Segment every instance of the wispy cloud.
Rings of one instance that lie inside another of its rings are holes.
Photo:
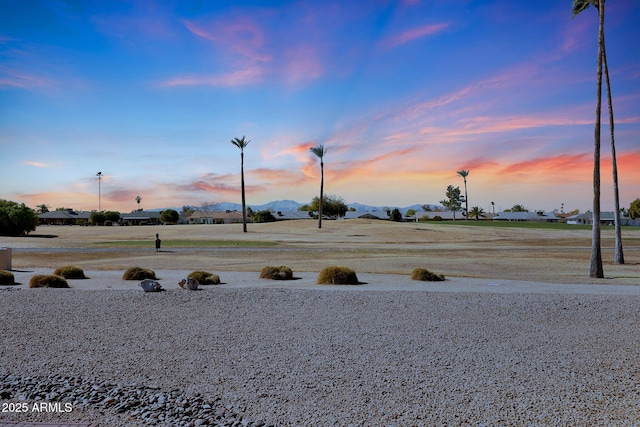
[[[0,88],[16,88],[30,90],[36,90],[49,89],[55,87],[56,83],[53,79],[39,75],[0,65]]]
[[[25,161],[20,163],[23,165],[30,166],[40,168],[51,168],[55,166],[46,163],[35,161]]]
[[[383,48],[392,49],[418,39],[433,35],[441,32],[451,25],[448,23],[440,23],[438,24],[430,24],[406,30],[398,34],[386,38],[381,41],[380,44]]]
[[[259,84],[263,81],[265,71],[259,67],[253,67],[236,71],[216,75],[196,76],[183,76],[177,77],[161,82],[161,87],[177,87],[200,86],[229,87],[247,86]]]

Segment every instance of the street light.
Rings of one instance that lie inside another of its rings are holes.
[[[97,211],[101,211],[101,178],[103,174],[100,170],[96,175],[98,177],[99,185],[99,210]]]

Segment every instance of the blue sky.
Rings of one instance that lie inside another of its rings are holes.
[[[320,164],[308,148],[323,143],[328,150],[325,159],[325,191],[353,202],[392,206],[439,202],[449,184],[464,186],[456,171],[468,168],[469,206],[508,208],[517,203],[533,209],[589,210],[592,196],[593,136],[597,42],[597,12],[592,8],[572,20],[571,1],[386,1],[48,1],[0,0],[0,197],[37,206],[98,209],[98,171],[102,171],[101,208],[127,212],[137,208],[136,195],[140,195],[145,208],[240,200],[240,151],[229,142],[244,135],[252,141],[244,152],[248,204],[286,198],[308,203],[319,191]],[[640,195],[640,1],[609,0],[606,9],[606,42],[613,92],[622,207]],[[609,131],[605,125],[602,142],[603,209],[612,209]]]

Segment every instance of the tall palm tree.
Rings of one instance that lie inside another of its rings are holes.
[[[319,217],[318,228],[322,227],[323,203],[323,195],[324,177],[323,166],[324,168],[323,158],[327,151],[323,144],[318,145],[318,146],[310,148],[310,151],[314,154],[320,159],[321,173],[320,200],[319,198]]]
[[[469,212],[468,206],[467,187],[467,182],[466,178],[469,174],[470,170],[461,170],[456,173],[459,175],[464,178],[465,196],[465,204],[466,220],[468,220]]]
[[[604,70],[607,93],[608,106],[610,130],[610,134],[612,161],[612,167],[615,213],[614,211],[615,225],[615,244],[614,263],[619,264],[624,264],[624,258],[621,233],[620,208],[618,179],[614,132],[614,120],[611,90],[604,37],[604,28],[602,28],[602,45],[600,46]],[[600,5],[602,6],[602,26],[604,26],[604,0],[599,3],[598,0],[574,0],[572,8],[574,17],[592,5],[598,10]]]
[[[599,14],[598,47],[597,68],[596,115],[594,133],[594,159],[593,182],[593,189],[594,195],[593,199],[592,230],[592,243],[589,276],[595,278],[603,278],[604,274],[602,265],[601,242],[601,226],[600,221],[601,217],[600,198],[600,158],[601,124],[602,84],[604,33],[604,7],[599,7],[604,5],[604,0],[595,0]],[[574,0],[573,7],[574,15],[586,9],[589,5],[589,1],[579,0]]]
[[[244,135],[242,138],[235,138],[231,140],[232,144],[236,146],[240,149],[241,153],[241,182],[242,204],[243,232],[247,232],[246,217],[246,208],[245,193],[244,170],[244,148],[249,144],[250,140],[247,140]]]

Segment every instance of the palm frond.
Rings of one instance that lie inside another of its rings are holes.
[[[310,151],[322,160],[327,151],[323,144],[321,144],[313,148],[312,146],[310,149]]]
[[[233,144],[242,150],[249,144],[250,140],[247,140],[244,135],[242,138],[233,138],[235,139],[231,140],[232,144]]]
[[[572,13],[574,17],[582,12],[587,9],[592,5],[597,9],[598,7],[598,0],[573,0],[572,9]]]

